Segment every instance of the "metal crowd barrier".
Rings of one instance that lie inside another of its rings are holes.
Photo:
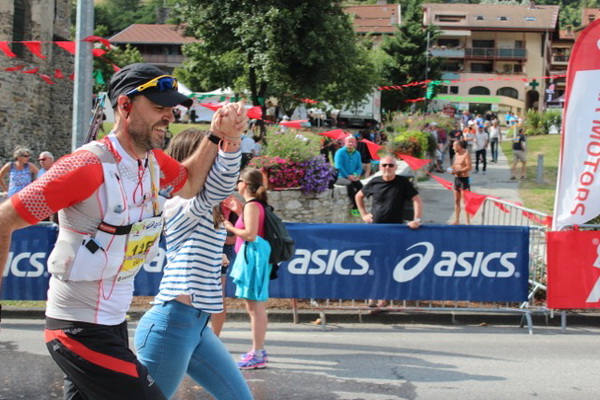
[[[326,330],[326,311],[351,311],[358,312],[359,322],[362,322],[362,316],[367,313],[392,312],[421,313],[444,312],[451,313],[453,323],[458,313],[482,313],[521,314],[520,328],[527,324],[529,334],[533,334],[532,313],[542,313],[546,318],[553,317],[552,311],[546,307],[545,301],[536,299],[536,294],[547,290],[546,249],[546,230],[550,215],[498,199],[487,198],[480,211],[481,215],[482,225],[495,225],[528,226],[530,230],[529,259],[529,289],[527,301],[520,303],[490,303],[443,301],[389,301],[389,305],[385,307],[368,307],[368,300],[352,300],[326,299],[319,301],[310,298],[311,307],[320,312],[320,320],[322,327]],[[294,322],[298,323],[298,313],[297,302],[294,298],[292,302],[292,308],[294,315]]]

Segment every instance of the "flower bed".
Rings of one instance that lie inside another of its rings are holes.
[[[308,142],[297,138],[294,132],[267,135],[267,145],[265,151],[265,155],[253,158],[248,165],[261,170],[267,177],[269,189],[284,189],[299,188],[304,195],[313,196],[323,192],[329,188],[331,183],[336,177],[336,171],[319,151],[319,143],[320,137],[307,133]]]

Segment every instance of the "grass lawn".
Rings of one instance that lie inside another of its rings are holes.
[[[550,214],[552,214],[554,204],[560,147],[561,135],[539,135],[539,136],[527,136],[527,180],[519,183],[519,193],[524,203],[525,207]],[[536,183],[537,163],[539,154],[543,154],[544,158],[544,172],[543,179],[545,183],[541,184]],[[512,164],[512,149],[510,140],[502,142],[502,150]]]

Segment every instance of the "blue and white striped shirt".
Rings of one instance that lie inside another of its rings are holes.
[[[157,295],[152,304],[160,304],[173,299],[182,294],[191,296],[192,305],[196,308],[209,313],[217,313],[223,311],[221,276],[222,250],[226,234],[225,229],[221,227],[215,229],[213,219],[213,208],[234,191],[238,176],[241,156],[241,152],[227,153],[220,151],[209,173],[203,188],[194,199],[185,199],[176,196],[165,203],[165,233],[167,248],[167,262]]]

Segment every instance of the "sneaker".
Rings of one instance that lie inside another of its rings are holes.
[[[238,362],[238,368],[244,370],[257,369],[261,369],[266,368],[267,362],[265,358],[258,354],[252,352],[252,356],[247,360]]]
[[[517,179],[513,176],[512,175],[510,179],[512,180],[516,180]]]
[[[245,362],[249,360],[253,357],[255,353],[252,351],[249,352],[244,354],[242,354],[240,358],[241,360],[241,361]],[[261,350],[261,354],[262,358],[266,361],[268,361],[268,356],[266,350],[262,349],[264,350]]]
[[[520,176],[522,177],[519,179],[524,180],[526,179],[525,176]]]

